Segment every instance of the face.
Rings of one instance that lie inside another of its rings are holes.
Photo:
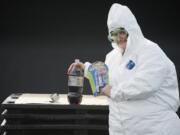
[[[119,47],[124,50],[126,49],[127,38],[127,34],[123,32],[119,32],[121,33],[118,33],[117,37],[117,41],[118,47]]]
[[[115,30],[110,33],[110,41],[116,43],[118,46],[119,47],[124,50],[126,49],[126,45],[128,36],[128,32],[123,28],[119,28]]]

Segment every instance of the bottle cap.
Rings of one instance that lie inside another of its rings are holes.
[[[79,59],[75,59],[75,63],[79,63],[81,61]]]

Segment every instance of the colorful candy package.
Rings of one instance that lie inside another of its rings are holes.
[[[93,95],[96,96],[100,95],[101,94],[101,90],[105,85],[109,84],[108,66],[104,63],[99,61],[97,62],[96,62],[89,66],[88,71],[88,80],[89,80]]]

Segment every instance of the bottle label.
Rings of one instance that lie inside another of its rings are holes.
[[[74,86],[83,87],[83,83],[84,77],[74,76],[69,76],[68,82],[68,86]]]

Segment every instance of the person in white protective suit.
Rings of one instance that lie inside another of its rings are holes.
[[[123,5],[117,4],[113,4],[109,11],[107,23],[109,32],[109,38],[112,42],[113,50],[106,55],[105,63],[109,66],[110,85],[105,86],[102,93],[108,97],[109,101],[109,134],[112,135],[180,135],[180,121],[176,113],[178,109],[179,105],[179,94],[177,78],[176,71],[175,67],[173,63],[160,48],[157,44],[149,40],[144,37],[138,24],[134,16],[128,7]],[[79,63],[85,70],[85,76],[87,70],[90,63],[86,62],[85,64]],[[70,70],[73,64],[72,64],[69,69]]]

